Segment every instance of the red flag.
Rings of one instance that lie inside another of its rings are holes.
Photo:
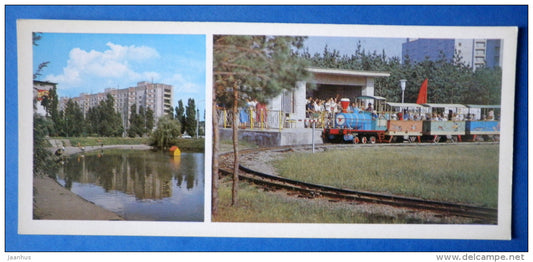
[[[427,103],[427,91],[428,79],[426,78],[422,84],[419,93],[418,98],[416,103],[419,104],[423,104]]]

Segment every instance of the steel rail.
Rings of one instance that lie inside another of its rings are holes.
[[[496,224],[498,215],[497,209],[448,202],[444,202],[396,195],[340,188],[304,182],[281,177],[264,173],[239,164],[240,173],[238,178],[252,182],[269,188],[282,189],[299,192],[310,198],[320,197],[370,203],[382,204],[419,210],[424,210],[437,212],[445,215],[467,217],[476,219],[481,223]],[[299,146],[285,146],[265,148],[240,150],[239,155],[251,154],[261,151],[268,151],[287,152],[296,149],[304,149],[310,147],[307,145]],[[220,172],[226,175],[233,174],[229,169],[219,168]],[[331,148],[331,145],[321,145],[320,148]],[[221,154],[221,156],[233,154],[233,152]],[[340,147],[335,144],[335,148]]]

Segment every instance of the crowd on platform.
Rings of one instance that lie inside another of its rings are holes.
[[[267,109],[266,104],[258,102],[257,99],[247,99],[245,107],[239,108],[239,118],[240,128],[245,128],[249,125],[252,126],[254,125],[262,127],[266,127],[267,119]]]

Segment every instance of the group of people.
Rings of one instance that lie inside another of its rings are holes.
[[[306,101],[306,119],[317,119],[320,121],[324,121],[326,126],[333,124],[333,120],[336,113],[342,112],[342,107],[341,102],[339,98],[340,96],[332,97],[328,99],[324,99],[318,98],[308,97]],[[370,103],[365,107],[364,102],[353,102],[347,107],[347,112],[353,112],[357,110],[362,111],[366,111],[371,112],[377,116],[376,112],[373,107],[372,103]]]
[[[338,96],[334,98],[324,99],[308,97],[306,101],[306,115],[309,119],[314,114],[319,114],[323,112],[330,114],[334,114],[342,111],[341,101]],[[366,111],[373,112],[375,111],[371,102],[367,104],[366,108],[364,102],[358,102],[360,103],[353,102],[348,106],[347,111],[349,112],[353,112],[357,110],[362,111]]]
[[[481,115],[481,119],[472,113],[464,114],[454,112],[450,109],[447,114],[445,112],[437,113],[427,114],[405,110],[402,112],[396,113],[391,115],[391,120],[420,120],[443,121],[459,121],[482,120],[496,120],[493,110],[489,111],[487,115]]]
[[[240,128],[245,129],[248,125],[252,126],[252,123],[258,126],[262,127],[266,127],[267,119],[267,109],[266,104],[261,103],[256,100],[258,99],[247,99],[245,107],[239,108],[239,118]]]
[[[366,111],[371,113],[373,119],[407,120],[424,121],[424,120],[441,121],[458,121],[481,120],[496,120],[493,110],[489,111],[487,115],[481,115],[481,119],[474,114],[465,114],[455,113],[451,110],[447,112],[437,113],[424,113],[405,109],[399,112],[390,112],[378,113],[371,102],[366,105],[361,100],[359,103],[355,102],[352,102],[347,109],[347,113],[358,111]],[[306,101],[306,119],[318,119],[320,123],[323,121],[325,126],[332,125],[334,117],[336,113],[342,112],[341,102],[338,96],[336,98],[322,99],[318,98],[308,97]]]

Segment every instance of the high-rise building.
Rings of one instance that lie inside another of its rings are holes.
[[[129,126],[129,121],[130,109],[133,104],[137,106],[137,114],[141,105],[146,111],[149,107],[154,113],[154,118],[158,118],[168,113],[172,112],[173,90],[171,85],[143,81],[137,83],[137,86],[122,89],[108,88],[103,92],[94,94],[81,93],[78,97],[66,98],[68,97],[60,97],[59,110],[64,110],[69,99],[71,99],[78,104],[85,115],[89,109],[98,105],[102,101],[106,99],[108,93],[115,99],[115,109],[121,114],[124,128],[127,129]]]
[[[411,61],[416,62],[420,62],[427,59],[434,61],[444,58],[451,61],[456,53],[461,56],[463,64],[470,66],[474,70],[481,67],[492,67],[501,66],[501,40],[491,39],[426,39],[418,38],[412,39],[408,38],[402,45],[402,59],[408,56]]]

